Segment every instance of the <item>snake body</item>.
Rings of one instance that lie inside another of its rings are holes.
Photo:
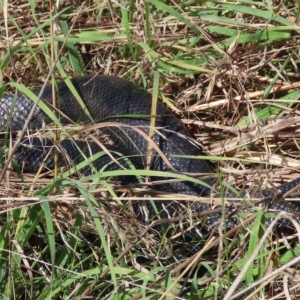
[[[106,122],[114,126],[107,127],[104,131],[114,143],[113,149],[131,159],[136,168],[146,168],[149,145],[149,141],[141,132],[148,135],[151,115],[152,97],[148,92],[139,88],[131,82],[121,78],[112,76],[100,75],[96,76],[84,76],[71,79],[71,83],[84,103],[84,107],[80,104],[65,82],[57,82],[57,101],[62,123],[81,122],[88,124]],[[192,142],[192,137],[181,121],[162,103],[158,101],[155,118],[156,129],[152,139],[157,147],[152,147],[151,170],[177,173],[194,173],[201,174],[201,183],[197,184],[187,181],[176,181],[160,186],[159,189],[174,193],[206,197],[211,194],[211,187],[215,184],[214,171],[207,161],[196,157],[203,155],[199,146]],[[25,121],[33,105],[33,101],[19,92],[18,96],[3,95],[0,101],[0,125],[3,130],[19,131],[23,129]],[[36,172],[43,162],[54,143],[49,139],[41,140],[37,138],[30,138],[23,141],[18,148],[15,156],[18,164],[27,172]],[[75,143],[71,140],[66,139],[61,142],[60,146],[68,155],[68,161],[62,153],[59,165],[63,165],[70,161],[75,164],[84,160],[83,154],[88,157],[103,150],[98,144],[92,142],[88,144],[81,141]],[[156,201],[161,219],[171,217],[182,213],[173,207],[169,200]],[[29,129],[42,128],[44,122],[50,121],[39,106],[35,111],[29,125]],[[93,168],[87,166],[79,171],[84,175],[88,175],[95,170],[101,170],[111,158],[106,156],[93,161]],[[42,101],[48,105],[52,104],[52,91],[51,86],[47,85],[41,97]],[[299,205],[281,203],[276,208],[292,211],[299,211]],[[277,188],[283,193],[289,190],[299,183],[298,179]],[[211,209],[210,204],[192,204],[193,211],[197,212]],[[147,200],[148,215],[150,219],[156,214],[152,206]],[[110,168],[114,169],[121,168],[117,163],[113,163]],[[146,221],[146,216],[140,212],[140,219]],[[40,92],[40,88],[32,90],[37,96]],[[191,237],[196,236],[196,230],[190,232]],[[230,227],[234,226],[234,222],[226,225]],[[159,149],[165,156],[158,155]],[[47,166],[51,168],[51,162]]]

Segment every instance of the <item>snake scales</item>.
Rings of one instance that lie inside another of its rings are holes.
[[[91,123],[91,118],[85,113],[88,111],[94,123],[107,122],[125,123],[126,127],[118,126],[109,127],[104,130],[110,137],[115,146],[109,148],[116,151],[131,159],[137,169],[146,167],[149,141],[133,128],[139,128],[142,132],[149,133],[152,98],[148,92],[136,87],[133,83],[117,77],[101,75],[95,77],[85,76],[70,80],[86,106],[86,110],[82,108],[65,82],[58,82],[57,87],[57,95],[62,123],[78,122]],[[163,104],[158,101],[155,125],[157,129],[152,139],[160,150],[164,153],[170,164],[155,151],[152,155],[150,170],[173,172],[172,167],[181,173],[200,173],[205,175],[201,177],[203,184],[196,184],[186,181],[182,182],[174,181],[157,187],[161,190],[181,194],[208,197],[216,180],[213,175],[214,171],[206,160],[191,158],[202,154],[198,146],[191,142],[191,135],[178,118]],[[22,130],[25,121],[33,105],[32,101],[20,93],[16,96],[4,95],[0,101],[0,126],[6,130],[17,131]],[[15,155],[15,159],[25,172],[36,172],[46,158],[48,153],[53,147],[53,142],[49,139],[28,138],[21,143]],[[59,165],[65,165],[70,162],[77,164],[84,161],[84,156],[89,157],[103,149],[96,143],[86,143],[78,140],[75,145],[74,141],[66,139],[62,141],[60,145],[61,153]],[[182,213],[168,200],[156,201],[156,204],[160,218],[168,218]],[[85,166],[79,171],[84,175],[90,175],[93,170],[100,170],[113,159],[106,155],[93,161],[93,167]],[[41,109],[36,108],[28,129],[42,128],[44,122],[50,122]],[[156,213],[149,201],[145,201],[148,212],[147,218],[142,209],[137,209],[137,213],[142,221],[153,218]],[[299,204],[280,202],[275,208],[290,211],[299,211]],[[210,204],[193,203],[191,207],[195,213],[212,209]],[[52,103],[52,95],[51,86],[46,86],[41,98],[46,103]],[[300,178],[277,188],[284,194],[299,183]],[[191,229],[185,238],[195,238],[197,234],[197,229]],[[120,169],[119,163],[112,163],[109,170]],[[227,227],[231,228],[236,223],[228,221]],[[198,248],[197,242],[190,253],[194,253]],[[45,166],[51,168],[53,164],[51,160]],[[266,193],[261,195],[271,197],[273,193]],[[32,91],[37,95],[41,89],[36,89]],[[120,157],[112,153],[116,160]],[[183,155],[190,158],[179,157]]]

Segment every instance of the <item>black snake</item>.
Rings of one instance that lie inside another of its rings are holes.
[[[118,122],[104,130],[115,144],[108,149],[112,150],[112,155],[117,161],[119,157],[116,152],[121,153],[132,161],[135,167],[139,169],[146,169],[149,145],[149,141],[142,133],[149,134],[152,100],[151,94],[137,87],[129,81],[118,77],[99,75],[78,77],[71,80],[72,83],[80,97],[84,101],[85,109],[81,106],[65,82],[57,82],[57,98],[62,123],[81,122],[88,124],[104,122]],[[152,155],[150,170],[178,173],[192,173],[202,174],[201,178],[202,184],[197,184],[187,181],[171,181],[156,188],[173,193],[207,197],[211,194],[211,188],[216,182],[213,169],[206,160],[199,159],[195,157],[203,155],[197,145],[191,142],[192,138],[189,132],[178,118],[162,103],[158,101],[156,110],[155,121],[156,129],[153,136]],[[4,95],[0,101],[0,123],[2,130],[19,131],[23,129],[25,121],[33,105],[32,101],[19,92],[16,96]],[[53,143],[50,139],[28,138],[22,141],[15,155],[15,159],[25,172],[36,172],[47,156],[48,150],[52,149]],[[59,165],[65,165],[69,163],[78,164],[88,157],[102,150],[98,143],[89,143],[65,139],[60,143],[61,155]],[[157,210],[160,218],[172,217],[182,213],[178,207],[174,208],[172,202],[167,200],[156,201]],[[88,166],[83,167],[80,171],[83,175],[90,175],[92,171],[100,170],[113,159],[107,155],[94,160],[92,167]],[[44,122],[50,121],[39,107],[35,111],[28,129],[42,128]],[[47,85],[41,97],[44,103],[52,104],[52,93],[51,86]],[[282,202],[275,207],[289,211],[299,211],[299,204],[284,203]],[[190,206],[194,212],[206,211],[212,208],[210,204],[194,203]],[[284,193],[300,183],[300,178],[277,188]],[[156,214],[150,201],[146,201],[149,220]],[[193,228],[185,238],[194,238],[197,234],[197,230]],[[144,210],[136,209],[141,220],[146,221]],[[110,165],[110,170],[122,168],[119,163],[115,162]],[[51,160],[44,166],[51,168],[53,164]],[[194,253],[198,249],[197,244],[190,253]],[[34,94],[38,94],[41,89],[34,89]],[[230,228],[235,225],[230,223],[226,224]],[[272,198],[272,194],[261,194]],[[125,161],[123,159],[118,161],[123,165]],[[165,157],[160,156],[159,151],[163,153]]]

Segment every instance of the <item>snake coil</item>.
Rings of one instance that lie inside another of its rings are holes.
[[[119,161],[118,152],[131,159],[136,168],[145,168],[147,164],[148,149],[149,141],[141,132],[148,136],[151,113],[151,95],[128,81],[117,77],[101,75],[97,76],[84,76],[75,78],[70,81],[85,104],[85,109],[81,106],[65,82],[58,82],[57,87],[57,96],[62,123],[81,122],[86,124],[106,122],[124,124],[105,128],[104,133],[109,135],[114,144],[110,149],[114,158]],[[156,124],[155,134],[152,138],[156,146],[156,152],[154,147],[150,169],[158,171],[169,172],[190,173],[202,174],[201,180],[202,184],[195,184],[189,181],[172,181],[157,188],[161,190],[174,193],[198,196],[209,196],[211,192],[211,187],[215,184],[214,171],[206,160],[196,158],[203,155],[198,146],[191,142],[192,137],[181,121],[163,104],[159,102],[157,105]],[[0,99],[0,125],[4,130],[9,126],[10,131],[18,131],[22,129],[26,119],[33,105],[32,101],[20,92],[16,97],[5,95]],[[18,147],[15,157],[18,164],[27,172],[36,172],[43,162],[54,145],[50,139],[27,138]],[[103,150],[97,143],[76,142],[66,139],[61,142],[60,147],[61,154],[60,165],[64,165],[71,161],[75,165],[83,161],[85,156],[89,157]],[[167,218],[181,214],[180,206],[173,205],[172,201],[162,200],[156,203],[160,218]],[[84,175],[90,175],[93,170],[100,170],[113,159],[107,155],[93,160],[93,167],[86,166],[79,171]],[[35,110],[28,129],[42,128],[43,124],[50,121],[39,107]],[[299,205],[281,202],[273,208],[289,211],[299,211]],[[46,86],[41,99],[49,106],[52,102],[52,95],[51,86]],[[211,209],[211,204],[193,203],[191,207],[193,212],[199,212]],[[294,181],[283,185],[278,188],[283,194],[298,184],[300,179]],[[148,217],[152,218],[157,214],[148,200],[147,203]],[[185,237],[186,239],[199,238],[197,229],[192,229]],[[136,209],[141,221],[146,221],[146,217],[142,210]],[[120,169],[120,164],[115,162],[110,165],[111,170]],[[189,254],[193,254],[198,248],[197,242]],[[233,220],[226,225],[230,228],[236,224]],[[51,168],[53,163],[50,159],[46,167]],[[41,89],[34,89],[34,94],[38,95]],[[158,154],[159,150],[164,153],[165,158]],[[266,197],[273,194],[261,194]],[[125,162],[120,160],[121,165]],[[134,129],[138,128],[140,132]]]

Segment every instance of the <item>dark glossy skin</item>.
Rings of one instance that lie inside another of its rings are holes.
[[[101,75],[95,77],[85,76],[72,79],[73,84],[86,106],[95,123],[106,122],[115,122],[126,124],[127,127],[116,126],[105,129],[105,133],[109,134],[110,138],[121,151],[127,155],[136,156],[135,162],[140,167],[145,167],[148,148],[148,140],[135,130],[128,127],[132,126],[138,128],[148,134],[149,130],[152,100],[151,95],[147,92],[137,87],[132,83],[121,78]],[[156,126],[162,135],[156,134],[152,138],[164,154],[166,154],[173,167],[180,172],[188,172],[206,174],[214,174],[213,170],[205,160],[170,157],[174,155],[182,155],[197,156],[202,155],[201,150],[190,142],[191,136],[180,120],[160,102],[157,104]],[[86,124],[93,123],[86,115],[76,99],[64,82],[59,82],[57,87],[59,108],[63,115],[76,122],[80,121]],[[17,131],[23,129],[25,120],[32,106],[32,102],[20,94],[17,99],[10,123],[11,131]],[[175,183],[170,186],[176,192],[197,195],[206,195],[210,193],[209,188],[199,186],[192,188],[186,183]],[[5,126],[14,97],[4,96],[0,102],[0,125]],[[153,156],[151,170],[171,171],[158,154]],[[45,117],[40,109],[38,108],[30,125],[30,129],[41,128]],[[47,86],[42,96],[43,101],[52,103],[52,96],[51,87]],[[211,187],[213,180],[208,179],[204,181]],[[28,171],[32,171],[32,164],[28,165]],[[63,124],[71,122],[62,118]],[[36,89],[33,93],[38,94],[40,90]],[[65,146],[69,145],[65,141]]]
[[[87,76],[75,78],[71,80],[86,107],[92,117],[93,121],[87,116],[72,93],[64,82],[59,82],[57,88],[58,106],[63,115],[75,122],[82,122],[86,124],[105,122],[115,122],[126,124],[126,127],[118,126],[108,127],[104,130],[115,144],[115,148],[110,148],[130,157],[137,168],[145,168],[148,149],[148,140],[130,126],[140,129],[148,135],[152,102],[151,94],[137,87],[133,83],[118,77],[100,75],[95,77]],[[215,181],[214,172],[208,162],[196,157],[203,155],[200,149],[191,142],[191,135],[178,118],[162,103],[158,101],[157,106],[156,122],[157,132],[153,137],[155,143],[167,157],[174,168],[179,172],[203,174],[198,176],[205,184],[196,185],[190,182],[177,182],[163,185],[159,189],[175,193],[199,196],[208,196]],[[0,124],[4,129],[15,101],[15,105],[10,120],[10,127],[12,131],[22,130],[26,119],[33,103],[20,93],[15,100],[11,96],[3,96],[0,102]],[[36,172],[53,144],[50,140],[29,139],[23,141],[23,146],[19,147],[16,155],[17,161],[20,165],[25,162],[24,172]],[[83,150],[86,157],[103,150],[97,143],[90,143],[89,147],[85,142],[78,142],[76,147],[72,140],[63,140],[60,147],[62,153],[60,165],[65,165],[69,162],[80,163],[83,159],[78,148]],[[150,169],[154,170],[174,172],[157,153],[154,153]],[[30,129],[41,128],[43,123],[47,119],[38,107],[30,125]],[[99,171],[111,159],[106,156],[93,161],[93,166]],[[47,86],[42,96],[42,100],[48,103],[52,103],[52,96],[51,87]],[[210,209],[210,205],[198,203],[192,205],[194,211],[201,211]],[[300,180],[282,186],[281,189],[283,193],[295,186]],[[168,208],[171,216],[180,214],[179,205],[174,208]],[[156,215],[149,201],[147,202],[150,218]],[[81,170],[82,175],[88,175],[92,172],[91,168],[87,167]],[[170,205],[170,201],[156,202],[159,208]],[[174,157],[174,155],[194,156],[195,158]],[[159,215],[163,218],[167,218],[168,214],[164,211]],[[118,164],[112,164],[110,169],[119,169]],[[289,210],[282,202],[278,208]],[[61,118],[62,123],[70,123],[67,119]],[[230,227],[234,226],[235,222],[230,222],[226,225]],[[144,222],[146,217],[140,213],[140,217]],[[41,89],[35,89],[33,93],[38,94]],[[292,205],[293,209],[298,210],[298,205]],[[195,231],[189,235],[196,236]],[[47,167],[53,167],[50,162]],[[27,147],[30,143],[34,147]],[[266,195],[272,197],[272,193]]]

